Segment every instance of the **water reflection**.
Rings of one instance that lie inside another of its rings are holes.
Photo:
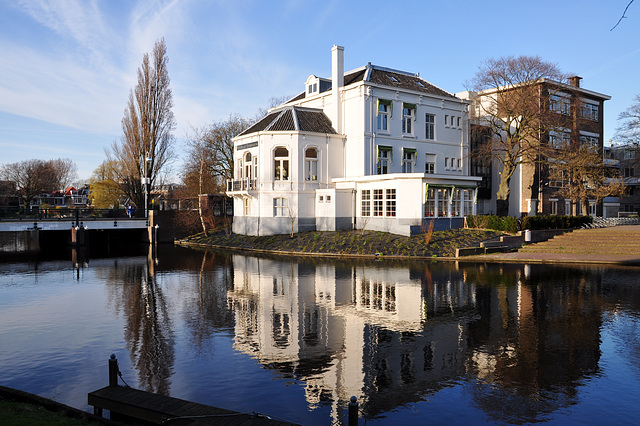
[[[306,398],[311,408],[320,403],[332,404],[335,420],[352,394],[357,396],[369,417],[424,398],[455,381],[472,379],[476,384],[470,389],[476,404],[496,421],[535,421],[544,414],[575,403],[580,380],[598,373],[603,302],[600,275],[568,269],[549,274],[547,269],[525,266],[460,265],[457,269],[428,265],[410,264],[404,267],[383,267],[373,264],[354,265],[287,261],[233,255],[233,287],[228,293],[235,317],[235,348],[253,356],[261,363],[285,376],[303,379],[306,384]]]
[[[156,281],[155,259],[149,255],[145,263],[116,262],[103,278],[107,284],[110,302],[118,314],[123,315],[125,319],[124,337],[132,365],[137,370],[139,387],[147,391],[166,395],[170,395],[170,379],[172,375],[175,356],[173,324],[168,311],[168,303],[162,288]]]

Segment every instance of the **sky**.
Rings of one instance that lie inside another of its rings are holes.
[[[583,77],[582,88],[612,96],[605,104],[605,142],[614,138],[618,114],[628,108],[640,90],[640,1],[632,2],[620,24],[613,29],[631,0],[480,1],[430,0],[412,1],[282,0],[0,0],[0,165],[31,159],[71,158],[77,164],[80,181],[86,180],[105,158],[105,151],[122,138],[121,122],[130,91],[135,87],[143,55],[151,51],[156,40],[165,37],[176,121],[172,180],[177,181],[184,159],[184,141],[195,129],[225,119],[234,113],[254,119],[259,109],[268,107],[271,98],[301,93],[308,76],[331,77],[331,46],[345,46],[345,71],[371,64],[416,73],[428,81],[452,93],[463,91],[483,61],[504,56],[535,55],[558,66],[562,71]]]

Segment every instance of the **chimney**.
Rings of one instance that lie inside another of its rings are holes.
[[[331,94],[332,102],[332,123],[334,128],[339,134],[343,134],[341,121],[342,113],[342,106],[340,98],[340,90],[344,84],[344,47],[334,45],[331,50],[332,52],[332,96]]]
[[[582,78],[583,77],[575,76],[570,76],[569,79],[570,85],[579,88],[580,86],[580,81]]]

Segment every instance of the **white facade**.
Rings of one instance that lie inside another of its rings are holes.
[[[336,46],[332,49],[332,80],[310,76],[305,83],[305,92],[271,111],[269,115],[235,139],[235,174],[227,193],[234,198],[234,232],[251,235],[265,235],[300,231],[363,228],[408,235],[426,220],[435,219],[437,229],[463,226],[463,216],[475,213],[475,187],[480,178],[469,177],[468,103],[410,73],[369,65],[344,74],[343,48]]]

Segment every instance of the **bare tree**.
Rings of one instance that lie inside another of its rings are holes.
[[[554,187],[558,188],[556,193],[564,198],[579,201],[582,209],[581,214],[588,215],[589,199],[595,199],[598,203],[606,196],[621,197],[624,193],[625,185],[613,168],[607,171],[601,152],[597,145],[586,144],[570,144],[558,149],[547,147],[547,155],[547,162],[549,173],[549,183]]]
[[[77,168],[74,162],[70,159],[64,159],[61,158],[47,161],[34,159],[3,165],[0,171],[0,175],[3,179],[14,183],[17,190],[24,199],[27,207],[35,196],[43,192],[48,192],[65,189],[76,178]]]
[[[172,132],[177,124],[172,111],[173,99],[167,67],[166,43],[162,38],[155,43],[152,54],[144,53],[142,64],[137,73],[137,84],[134,90],[130,92],[129,99],[122,121],[123,136],[119,142],[112,143],[111,152],[107,154],[108,160],[113,160],[117,165],[118,180],[124,192],[140,209],[144,205],[145,195],[148,197],[150,190],[171,158],[174,139]],[[144,177],[148,178],[147,185],[142,182]]]
[[[479,68],[471,84],[475,99],[473,115],[482,129],[489,134],[488,143],[482,145],[472,154],[488,161],[496,160],[502,167],[497,195],[497,214],[504,216],[508,215],[511,178],[519,165],[537,161],[539,153],[540,136],[561,125],[559,121],[561,114],[550,114],[548,106],[554,93],[553,86],[548,82],[562,82],[567,78],[554,64],[544,61],[539,57],[522,56],[516,57],[509,56],[485,61]]]
[[[617,141],[623,144],[628,144],[635,141],[636,143],[640,142],[640,94],[635,96],[632,104],[624,111],[619,114],[618,119],[621,123],[616,130],[616,141]]]

